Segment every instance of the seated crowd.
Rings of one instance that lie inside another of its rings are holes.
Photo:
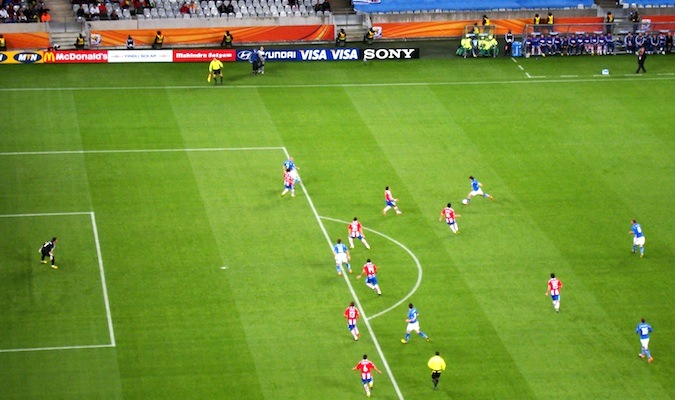
[[[93,4],[79,3],[87,0],[73,0],[73,10],[78,20],[119,19],[143,18],[147,19],[188,18],[233,17],[241,18],[246,17],[274,17],[297,16],[311,16],[329,14],[331,9],[329,0],[207,0],[97,0]]]
[[[611,32],[605,33],[601,32],[585,33],[578,32],[567,35],[559,35],[555,33],[535,34],[525,38],[524,43],[525,54],[533,56],[574,55],[615,55],[617,46],[622,47],[628,54],[633,53],[643,47],[648,54],[665,54],[671,51],[673,39],[671,33],[661,32],[645,33],[639,32],[635,35],[629,32],[620,40],[615,39]]]
[[[37,1],[35,0],[30,1],[22,0],[2,0],[0,9],[0,23],[19,23],[42,22],[47,22],[51,21],[51,15],[49,14],[49,10],[42,0]]]

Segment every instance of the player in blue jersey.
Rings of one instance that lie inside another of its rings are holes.
[[[645,238],[642,229],[640,225],[635,219],[631,219],[631,230],[628,232],[634,236],[633,241],[633,246],[632,253],[636,253],[637,248],[639,247],[640,253],[640,258],[644,257],[644,250]]]
[[[419,314],[416,308],[415,308],[411,302],[408,306],[409,309],[407,315],[406,321],[408,325],[407,325],[405,338],[400,340],[402,344],[407,344],[411,335],[411,332],[415,331],[417,334],[428,342],[431,340],[424,332],[420,330],[420,327],[418,319]]]
[[[296,183],[300,182],[300,178],[298,172],[299,168],[295,165],[293,157],[288,156],[290,157],[283,163],[283,169],[284,171],[289,170],[294,181],[294,183]]]
[[[482,196],[493,200],[493,196],[487,193],[484,193],[482,189],[482,184],[478,181],[472,176],[469,177],[470,180],[471,190],[467,197],[463,203],[469,205],[472,197],[477,196]]]
[[[645,319],[643,317],[638,325],[637,324],[636,332],[640,337],[641,347],[641,351],[639,354],[639,358],[647,358],[649,363],[653,363],[653,358],[648,347],[649,341],[649,336],[652,331],[652,328],[650,324],[646,323]]]
[[[349,262],[351,257],[350,256],[348,248],[342,241],[341,239],[337,239],[337,243],[333,247],[333,252],[335,260],[337,273],[340,277],[342,274],[342,264],[344,263],[349,273],[353,273]]]

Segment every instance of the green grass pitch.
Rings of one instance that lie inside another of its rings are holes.
[[[672,56],[650,56],[645,75],[636,76],[634,56],[521,59],[440,58],[401,62],[299,63],[269,62],[264,76],[251,76],[249,64],[226,64],[224,86],[206,84],[206,64],[4,66],[0,75],[0,188],[0,395],[1,399],[352,399],[365,397],[358,374],[350,369],[366,354],[384,373],[375,376],[374,399],[669,399],[675,397],[674,264],[672,202],[675,193],[673,112],[675,69]],[[351,258],[356,271],[370,257],[380,268],[381,298],[352,276],[337,278],[329,243],[346,236],[346,223],[356,215],[364,225],[372,251],[357,243]],[[282,197],[282,161],[294,155],[303,181],[294,198]],[[360,321],[361,341],[353,342],[341,314],[355,294],[368,321]],[[633,329],[643,315],[653,325],[652,364],[638,358],[639,340]],[[431,344],[415,336],[404,346],[406,303],[414,302]],[[426,361],[438,350],[448,363],[438,391],[433,391]],[[630,218],[637,218],[646,232],[646,258],[631,254]],[[544,291],[551,271],[563,281],[561,313],[556,315]],[[39,263],[38,246],[57,235],[57,272]],[[468,207],[459,204],[469,191],[468,175],[475,175],[495,200],[476,198]],[[456,207],[461,233],[455,237],[437,216],[448,201]],[[390,185],[404,214],[382,216],[384,187]]]

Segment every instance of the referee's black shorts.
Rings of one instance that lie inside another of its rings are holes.
[[[432,371],[431,378],[434,379],[439,379],[441,375],[441,372],[439,371]]]
[[[213,75],[219,75],[221,74],[221,70],[219,69],[214,69],[212,72]]]

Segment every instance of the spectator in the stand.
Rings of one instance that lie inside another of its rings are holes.
[[[199,9],[199,7],[196,3],[195,1],[191,1],[189,5],[188,4],[189,12],[190,14],[194,14],[198,13]]]
[[[85,46],[85,40],[84,36],[80,33],[76,39],[75,44],[74,44],[76,49],[79,50],[83,50]]]
[[[221,47],[228,48],[232,48],[233,42],[233,35],[229,32],[231,31],[227,30],[222,39],[221,43]]]
[[[92,20],[99,20],[100,13],[99,9],[97,5],[92,3],[89,11],[91,21]]]
[[[322,4],[322,11],[327,12],[325,11],[331,12],[331,6],[329,0],[324,0]]]
[[[50,22],[51,20],[51,15],[49,14],[49,10],[43,10],[40,18],[40,22],[45,23]]]
[[[550,33],[554,32],[554,17],[552,13],[550,11],[547,16],[546,25],[547,23],[548,32]]]
[[[9,19],[9,13],[8,13],[6,8],[4,7],[0,7],[0,22],[4,23],[8,21]]]
[[[181,14],[187,14],[191,11],[190,10],[188,6],[185,2],[183,2],[179,10]]]
[[[217,6],[218,14],[221,15],[227,15],[226,7],[226,2],[224,1],[219,5]]]
[[[235,12],[234,7],[232,3],[233,2],[227,2],[227,4],[225,8],[225,12],[229,15],[230,14],[234,14]]]
[[[143,5],[140,0],[134,0],[132,1],[133,9],[133,13],[136,15],[142,15],[143,13]]]
[[[484,14],[482,18],[482,22],[483,30],[484,33],[488,33],[490,28],[489,27],[491,23],[488,17]]]
[[[635,49],[635,38],[631,32],[628,32],[624,38],[624,45],[627,53],[630,54],[634,53]]]
[[[288,3],[288,5],[292,7],[292,9],[296,9],[298,5],[298,0],[289,0]]]
[[[606,24],[605,25],[605,33],[608,34],[612,32],[614,23],[614,17],[613,13],[610,11],[608,11],[605,20]]]
[[[6,40],[2,34],[0,34],[0,51],[7,51],[7,49]]]
[[[20,9],[17,15],[17,21],[21,23],[27,23],[28,21],[28,19],[23,10],[24,9]]]
[[[100,19],[108,19],[108,10],[105,3],[103,2],[102,2],[98,4],[99,16]]]
[[[534,32],[539,32],[540,28],[539,26],[541,23],[541,19],[538,13],[537,12],[534,16],[533,20],[534,28],[533,26]]]
[[[633,33],[637,33],[640,27],[640,22],[641,18],[636,6],[629,14],[629,19],[633,24]]]
[[[121,0],[120,3],[120,8],[123,9],[130,9],[131,7],[131,0]]]
[[[162,49],[164,40],[164,37],[162,33],[158,30],[154,39],[154,40],[152,48],[156,50]]]
[[[119,20],[119,16],[116,10],[114,9],[113,9],[110,15],[110,19],[113,20]]]
[[[135,48],[135,44],[134,40],[131,35],[128,35],[128,37],[126,41],[126,46],[127,50],[132,50]]]
[[[341,47],[345,47],[347,35],[344,29],[340,29],[339,33],[337,34],[336,41],[336,46]]]
[[[513,35],[511,30],[509,29],[507,33],[505,35],[505,48],[504,48],[506,57],[511,55],[512,47],[514,40],[514,35]]]

